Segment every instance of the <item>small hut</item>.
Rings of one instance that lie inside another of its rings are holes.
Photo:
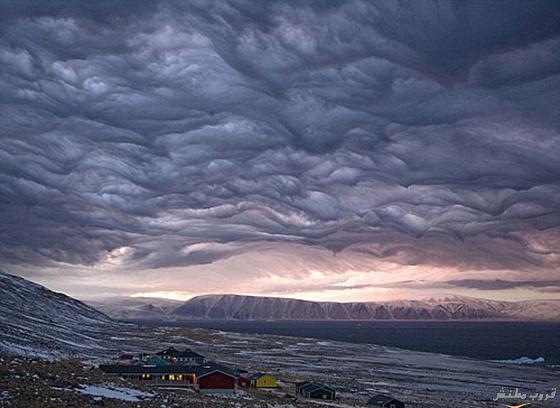
[[[313,399],[334,400],[336,397],[336,391],[331,387],[325,384],[307,381],[296,383],[296,393],[305,397]]]
[[[270,375],[266,373],[261,372],[257,372],[250,377],[249,378],[251,382],[251,386],[254,388],[278,388],[277,380]]]
[[[379,394],[369,399],[367,404],[374,407],[393,408],[404,408],[405,404],[395,398],[385,395]]]

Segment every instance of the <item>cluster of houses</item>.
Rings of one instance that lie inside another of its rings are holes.
[[[202,393],[223,394],[233,394],[238,387],[247,388],[277,388],[278,384],[274,378],[268,374],[260,372],[252,375],[243,375],[233,369],[217,363],[209,361],[203,356],[189,349],[181,350],[172,347],[151,355],[143,352],[137,356],[133,354],[124,354],[119,357],[121,361],[117,364],[99,365],[100,370],[107,374],[141,382],[147,385],[170,387],[187,387],[195,389]]]
[[[252,374],[244,373],[214,362],[209,361],[203,356],[190,349],[180,350],[171,347],[154,354],[142,353],[138,355],[130,354],[124,354],[120,356],[120,363],[102,365],[98,367],[107,375],[120,377],[141,382],[147,385],[163,387],[188,387],[205,394],[233,394],[239,388],[274,389],[279,387],[275,378],[268,373],[258,372]],[[326,400],[334,400],[336,396],[336,390],[328,385],[310,381],[296,382],[296,394],[306,398]],[[393,398],[379,395],[370,399],[368,405],[390,408],[403,408],[405,404]]]

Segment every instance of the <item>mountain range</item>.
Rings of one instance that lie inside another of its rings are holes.
[[[184,302],[163,299],[135,298],[115,298],[95,303],[104,313],[82,302],[22,278],[0,272],[0,353],[40,356],[48,358],[75,356],[90,356],[111,355],[125,346],[122,341],[139,341],[138,326],[124,324],[108,316],[123,320],[146,320],[177,321],[182,319],[237,320],[251,321],[264,320],[438,320],[542,320],[560,321],[560,300],[507,302],[448,295],[418,300],[379,302],[352,302],[348,303],[320,302],[281,298],[233,295],[212,295],[198,296]]]
[[[418,300],[400,300],[380,302],[317,302],[286,298],[250,296],[225,294],[197,296],[181,304],[176,301],[163,301],[156,299],[137,299],[127,302],[122,300],[96,305],[104,312],[117,319],[134,320],[142,319],[151,320],[209,319],[216,320],[403,320],[560,320],[560,300],[539,300],[512,302],[500,301],[453,295],[444,295]]]
[[[114,319],[123,320],[134,320],[145,319],[143,320],[159,319],[163,316],[169,315],[177,308],[183,304],[183,302],[175,300],[157,298],[135,297],[114,297],[101,300],[85,302],[90,306],[110,316]]]

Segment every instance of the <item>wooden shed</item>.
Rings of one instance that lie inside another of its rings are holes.
[[[296,394],[299,394],[307,398],[315,399],[330,400],[334,400],[336,397],[336,391],[331,387],[325,384],[307,381],[296,383]]]
[[[270,375],[266,373],[259,372],[254,374],[250,378],[252,387],[257,388],[278,388],[278,385],[275,379]]]

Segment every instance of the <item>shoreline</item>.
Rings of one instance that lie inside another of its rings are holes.
[[[369,396],[378,393],[387,393],[398,397],[406,403],[407,407],[456,408],[469,408],[473,406],[498,407],[492,400],[501,387],[525,389],[529,392],[542,392],[546,388],[560,387],[560,381],[556,371],[540,366],[519,366],[435,353],[404,350],[393,347],[281,335],[236,333],[202,328],[168,327],[147,328],[137,327],[133,331],[121,333],[115,350],[135,352],[160,350],[170,346],[192,349],[206,356],[213,361],[219,361],[231,367],[271,373],[285,385],[284,392],[292,392],[295,381],[312,380],[335,386],[340,397],[339,406],[363,406]],[[280,395],[249,394],[254,400],[245,400],[249,407],[261,407],[265,397],[274,404],[286,404]],[[107,351],[96,356],[79,358],[81,362],[89,367],[113,359],[116,351]],[[213,404],[219,402],[232,407],[245,396],[241,395],[230,400],[200,399],[204,407],[204,401]],[[72,359],[59,360],[62,366]],[[110,381],[99,376],[98,381]],[[166,395],[167,391],[157,391],[162,395]]]
[[[508,341],[502,341],[503,327],[498,327],[493,330],[493,338],[488,333],[487,322],[430,322],[424,326],[424,322],[415,321],[404,327],[398,322],[386,322],[380,325],[375,322],[367,322],[366,327],[355,328],[354,325],[363,323],[324,321],[264,321],[196,320],[168,322],[145,320],[134,323],[151,328],[196,328],[244,334],[289,336],[327,341],[339,341],[354,344],[370,344],[407,350],[472,358],[482,361],[505,360],[518,360],[524,357],[535,360],[541,357],[545,359],[544,365],[551,366],[560,365],[560,358],[555,347],[535,350],[530,350],[535,340],[528,338],[529,346],[505,350]],[[530,332],[536,327],[543,328],[549,337],[555,338],[560,328],[560,323],[524,322],[500,322],[507,326],[505,333],[511,335],[512,324],[515,331],[520,328]],[[453,330],[460,326],[465,336],[460,336]],[[448,342],[436,337],[446,334],[451,337]],[[476,345],[478,341],[479,347],[484,347],[482,354]],[[418,331],[419,326],[425,330]],[[453,340],[460,342],[457,346]],[[412,331],[415,337],[409,336]],[[485,338],[480,338],[481,332]]]

